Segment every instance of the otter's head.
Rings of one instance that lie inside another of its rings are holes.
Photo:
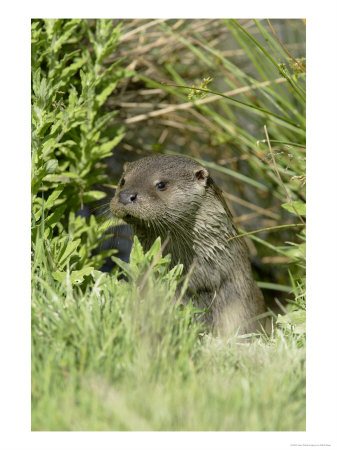
[[[190,158],[164,155],[144,158],[132,163],[127,163],[124,167],[124,172],[120,180],[114,197],[110,203],[111,211],[117,216],[132,224],[141,221],[166,221],[171,225],[195,213],[199,206],[205,193],[208,177],[208,171],[202,166]]]

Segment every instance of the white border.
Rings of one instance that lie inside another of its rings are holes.
[[[36,1],[12,3],[2,8],[1,42],[2,46],[1,59],[2,116],[2,154],[5,158],[2,167],[2,221],[1,238],[2,262],[1,267],[2,281],[1,300],[2,304],[1,345],[1,407],[2,411],[0,447],[6,449],[58,450],[63,449],[150,449],[208,449],[212,448],[274,450],[290,448],[290,444],[310,446],[324,444],[336,449],[336,379],[336,255],[336,153],[335,130],[337,125],[336,110],[336,24],[336,2],[323,0],[313,6],[313,2],[286,0],[281,2],[257,1],[223,2],[212,0],[205,2],[162,2],[128,1],[121,5],[116,2],[90,1],[72,2],[60,0],[56,2]],[[30,425],[30,245],[29,225],[30,221],[30,162],[29,158],[30,136],[30,17],[99,17],[138,18],[180,17],[201,18],[218,17],[249,18],[253,17],[288,18],[307,18],[308,94],[308,267],[308,305],[307,432],[223,432],[132,433],[86,432],[30,432]]]

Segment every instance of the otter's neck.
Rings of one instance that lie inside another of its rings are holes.
[[[193,232],[194,250],[199,261],[212,263],[215,261],[221,271],[245,270],[246,266],[245,261],[249,259],[246,244],[242,238],[235,238],[238,232],[232,220],[231,214],[221,192],[215,185],[210,185],[206,191],[205,195],[207,198],[201,204],[197,214]]]
[[[168,238],[170,238],[163,254],[171,253],[171,267],[181,262],[184,266],[184,272],[187,273],[193,261],[200,265],[204,264],[214,266],[214,270],[234,275],[234,271],[250,270],[246,245],[242,239],[231,239],[238,234],[232,221],[232,217],[219,189],[212,181],[206,189],[204,196],[198,208],[195,212],[194,217],[182,218],[174,223],[166,226],[164,222],[159,223],[154,221],[151,223],[143,221],[132,224],[133,231],[139,239],[146,252],[150,249],[156,237],[160,236],[163,243]]]

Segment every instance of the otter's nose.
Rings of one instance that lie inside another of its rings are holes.
[[[137,193],[124,192],[120,192],[118,198],[119,202],[120,202],[125,205],[131,203],[135,202],[137,198]]]

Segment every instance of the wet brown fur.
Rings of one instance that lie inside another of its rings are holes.
[[[241,334],[253,332],[260,328],[260,322],[253,318],[265,312],[262,294],[253,278],[246,244],[242,238],[230,239],[238,234],[230,212],[221,191],[209,175],[207,169],[190,158],[174,156],[155,156],[142,159],[127,165],[114,197],[110,204],[111,211],[131,225],[133,232],[139,239],[145,250],[149,249],[159,235],[163,241],[170,235],[169,241],[163,253],[171,253],[171,266],[183,263],[185,274],[195,264],[189,282],[189,289],[196,294],[193,301],[196,305],[210,310],[205,317],[215,331],[225,335],[237,332]],[[156,186],[158,182],[166,182],[166,187],[162,191]],[[126,204],[120,201],[131,195],[133,200]]]

